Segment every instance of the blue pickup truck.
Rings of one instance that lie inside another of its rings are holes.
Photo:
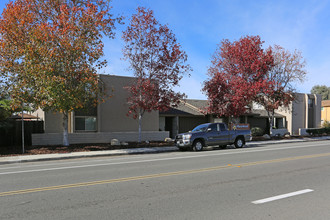
[[[223,123],[207,123],[205,124],[201,124],[196,127],[191,131],[186,133],[182,133],[177,135],[175,141],[177,147],[181,150],[191,149],[195,151],[200,151],[204,148],[202,147],[219,145],[222,148],[226,148],[227,145],[234,144],[236,148],[242,148],[248,140],[249,142],[251,138],[251,130],[228,130],[227,125]]]

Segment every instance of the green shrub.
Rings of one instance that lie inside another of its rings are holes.
[[[322,125],[323,128],[330,129],[330,121],[324,121]]]
[[[330,127],[325,127],[324,129],[326,134],[329,135],[330,135]]]
[[[255,127],[251,128],[251,134],[254,138],[256,136],[260,136],[264,135],[264,130],[262,128],[258,127]]]
[[[313,136],[317,135],[321,135],[330,131],[326,128],[314,128],[312,129],[307,129],[306,131],[309,135]]]

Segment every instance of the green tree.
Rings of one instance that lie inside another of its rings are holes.
[[[26,103],[32,103],[34,107],[63,113],[63,145],[69,145],[67,125],[69,112],[83,107],[87,101],[93,100],[95,104],[99,101],[101,95],[97,70],[105,66],[106,62],[102,59],[104,46],[102,40],[104,36],[114,38],[115,23],[120,22],[121,18],[115,18],[110,12],[110,0],[89,1],[65,0],[16,0],[7,4],[0,18],[0,71],[2,82],[10,93],[13,106],[20,106]]]
[[[322,95],[322,100],[330,100],[330,87],[328,87],[325,85],[316,85],[312,87],[311,92],[313,94],[318,94]]]
[[[0,121],[6,120],[6,119],[10,117],[12,113],[11,104],[10,100],[6,99],[0,99]]]

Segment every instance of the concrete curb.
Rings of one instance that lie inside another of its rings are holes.
[[[4,157],[0,157],[0,165],[2,164],[21,163],[25,162],[48,161],[54,160],[75,159],[88,157],[111,156],[117,156],[126,155],[139,154],[158,153],[178,151],[178,147],[172,146],[174,147],[164,147],[142,148],[127,149],[113,150],[104,151],[74,152],[70,153],[52,154],[29,155],[18,156]]]
[[[3,164],[19,163],[41,161],[61,160],[68,159],[73,159],[89,157],[110,156],[130,155],[135,154],[161,153],[166,152],[171,152],[178,151],[178,148],[174,146],[170,147],[163,147],[143,148],[123,149],[117,150],[99,151],[79,152],[56,154],[51,154],[29,155],[18,156],[4,157],[0,157],[0,165]],[[305,142],[315,141],[330,140],[330,135],[325,137],[315,137],[299,139],[283,140],[254,141],[247,143],[247,146],[251,146],[262,145],[290,143]]]
[[[330,136],[327,136],[323,137],[314,137],[298,139],[279,140],[275,140],[259,141],[252,141],[247,143],[247,145],[253,146],[256,145],[273,144],[278,144],[291,143],[304,142],[319,141],[330,140]]]

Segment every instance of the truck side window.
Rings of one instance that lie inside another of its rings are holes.
[[[212,133],[213,132],[217,131],[217,124],[212,124],[208,127],[211,128]]]
[[[226,131],[225,125],[223,124],[219,124],[220,126],[220,131]]]

